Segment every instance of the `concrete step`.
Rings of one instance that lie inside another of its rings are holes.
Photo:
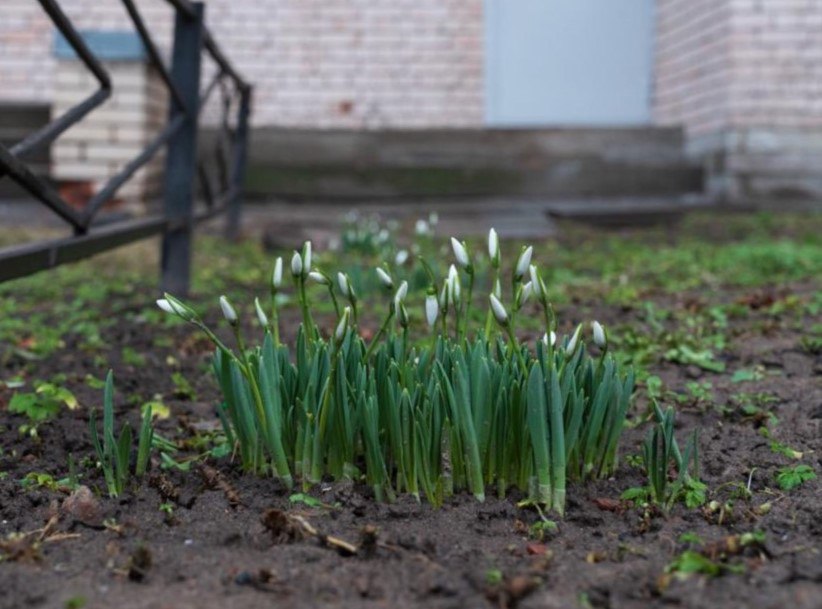
[[[348,131],[258,129],[252,138],[247,193],[262,198],[273,196],[292,199],[329,198],[344,200],[403,197],[520,196],[547,197],[643,196],[701,192],[702,170],[685,159],[681,129],[644,127],[640,128],[608,128],[489,130]]]

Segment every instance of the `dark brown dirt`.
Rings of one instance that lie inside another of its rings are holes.
[[[775,470],[793,462],[773,452],[751,419],[723,416],[710,406],[681,409],[679,437],[700,426],[703,477],[718,502],[730,499],[730,482],[750,484],[751,500],[735,500],[731,512],[723,515],[678,506],[667,516],[644,513],[617,500],[624,489],[644,483],[641,472],[624,460],[614,479],[570,488],[567,515],[543,543],[529,538],[527,528],[539,518],[532,510],[517,508],[515,497],[478,504],[468,495],[456,497],[439,511],[405,497],[392,505],[374,503],[366,489],[344,483],[322,485],[311,493],[333,509],[290,504],[286,490],[274,480],[243,476],[224,459],[208,463],[214,470],[185,473],[153,467],[151,478],[119,500],[99,498],[99,513],[87,518],[60,511],[66,492],[22,488],[19,481],[32,470],[64,477],[69,452],[79,460],[92,453],[87,434],[88,406],[100,407],[100,393],[82,382],[88,372],[102,378],[108,364],[115,369],[120,415],[136,423],[135,407],[126,405],[127,395],[163,393],[174,414],[158,428],[165,437],[186,438],[191,424],[215,424],[214,407],[218,394],[205,366],[210,348],[185,326],[171,329],[172,348],[153,348],[153,330],[131,318],[105,331],[110,350],[101,362],[71,343],[53,357],[31,364],[31,378],[46,378],[63,371],[83,406],[41,426],[39,442],[16,433],[23,419],[4,410],[12,391],[0,391],[0,472],[0,542],[17,545],[13,560],[0,563],[0,609],[31,607],[70,607],[72,599],[86,607],[216,608],[221,607],[594,607],[598,608],[667,607],[822,607],[822,482],[817,479],[787,493],[776,490]],[[767,392],[777,399],[770,407],[780,420],[775,433],[780,441],[806,454],[804,461],[822,473],[822,361],[800,347],[799,327],[813,323],[809,317],[774,319],[756,311],[738,323],[723,356],[729,372],[717,375],[662,362],[652,370],[678,391],[692,378],[712,382],[717,405],[738,391]],[[678,540],[686,531],[720,544],[730,536],[756,530],[766,533],[765,545],[733,559],[746,567],[744,573],[680,580],[665,577],[665,567],[688,546]],[[166,356],[172,353],[195,388],[197,400],[174,399]],[[730,380],[733,370],[763,364],[768,374],[760,381],[734,385]],[[621,455],[636,454],[646,427],[626,430]],[[599,316],[612,324],[636,321],[631,311],[596,309]],[[123,364],[119,352],[125,344],[146,355],[145,366]],[[710,303],[753,296],[753,291],[699,296]],[[340,551],[326,535],[361,546],[357,556]],[[98,473],[85,470],[81,482],[97,490],[103,486]],[[158,508],[162,502],[176,503],[171,518]],[[807,284],[783,288],[808,294]],[[640,395],[635,412],[642,413],[646,400]],[[307,535],[304,522],[316,528],[318,535]],[[8,538],[11,533],[30,533],[22,540]]]

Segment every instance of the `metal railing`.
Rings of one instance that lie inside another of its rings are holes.
[[[133,0],[121,0],[144,47],[148,63],[156,70],[170,95],[168,121],[143,150],[103,184],[81,210],[69,205],[48,181],[32,172],[25,162],[26,157],[47,146],[109,98],[112,92],[112,82],[107,72],[55,0],[37,0],[43,9],[99,85],[97,91],[42,128],[9,148],[0,145],[0,179],[9,178],[50,209],[72,228],[74,234],[68,238],[17,245],[0,250],[0,283],[84,258],[156,234],[163,234],[161,261],[161,289],[180,294],[188,292],[190,269],[191,233],[194,224],[223,213],[227,214],[226,234],[235,236],[239,223],[243,176],[246,162],[251,89],[230,63],[204,25],[204,3],[185,0],[164,0],[174,9],[175,21],[171,66],[166,66],[147,26]],[[135,173],[166,146],[163,213],[96,226],[97,213]],[[219,91],[221,113],[215,147],[208,156],[198,156],[197,134],[201,111],[215,91]],[[214,76],[201,92],[202,59],[205,53],[216,65]],[[198,179],[204,206],[195,210],[195,192]]]

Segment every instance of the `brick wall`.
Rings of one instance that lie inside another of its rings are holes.
[[[483,63],[482,0],[209,0],[206,11],[208,25],[228,56],[256,86],[253,121],[256,126],[379,128],[452,127],[480,126],[483,122],[482,70]],[[24,101],[51,101],[54,93],[56,63],[51,55],[52,25],[33,0],[3,0],[3,17],[0,21],[0,82],[4,84],[0,98]],[[62,6],[78,28],[119,29],[130,27],[121,4],[112,0],[60,0]],[[162,1],[137,0],[138,7],[157,34],[156,39],[168,50],[172,22],[171,12]]]
[[[822,199],[822,4],[822,0],[658,0],[655,68],[654,117],[659,124],[684,124],[690,153],[704,161],[708,176],[707,190],[728,201]]]

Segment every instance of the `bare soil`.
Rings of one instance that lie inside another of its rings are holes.
[[[130,318],[103,332],[110,351],[101,362],[70,341],[59,353],[30,365],[32,378],[47,378],[61,371],[83,406],[41,426],[39,440],[17,434],[23,418],[5,411],[11,390],[0,392],[0,448],[0,540],[18,549],[14,558],[0,563],[0,609],[39,607],[219,608],[226,607],[597,607],[737,607],[822,608],[822,483],[815,479],[785,494],[777,489],[776,470],[794,462],[773,452],[754,421],[741,416],[724,416],[711,407],[681,408],[679,437],[700,426],[702,475],[718,502],[729,500],[729,481],[750,485],[751,500],[737,499],[726,513],[676,506],[669,515],[639,509],[618,500],[623,490],[644,484],[641,471],[624,459],[614,479],[568,489],[569,505],[556,533],[541,541],[530,538],[527,530],[539,517],[533,510],[517,507],[517,496],[477,503],[468,495],[454,497],[441,510],[405,497],[393,504],[376,504],[366,488],[348,483],[328,483],[311,490],[329,509],[289,502],[289,492],[275,481],[243,475],[224,458],[187,473],[153,467],[150,478],[118,500],[99,495],[86,508],[69,514],[61,507],[68,493],[57,490],[23,488],[19,481],[33,470],[65,477],[69,452],[79,460],[92,453],[87,431],[88,405],[100,405],[100,392],[83,383],[87,372],[101,378],[109,364],[116,370],[119,417],[137,424],[136,408],[125,403],[128,395],[174,394],[166,357],[172,354],[194,386],[196,399],[165,399],[173,414],[157,430],[167,438],[189,438],[192,429],[217,424],[213,411],[219,395],[206,367],[210,347],[186,326],[162,331],[173,338],[169,347],[153,346],[157,329]],[[672,388],[681,389],[688,380],[710,381],[719,405],[736,391],[767,392],[777,398],[770,407],[779,420],[776,433],[779,441],[805,453],[804,461],[822,473],[822,360],[801,348],[797,326],[754,311],[734,326],[734,335],[722,355],[729,371],[720,375],[663,362],[652,369]],[[722,552],[734,534],[763,530],[766,544],[731,557],[745,571],[712,577],[697,575],[682,581],[665,575],[665,567],[688,546],[679,537],[694,532]],[[734,301],[755,303],[760,290],[677,296],[674,301],[697,297],[705,303]],[[759,382],[731,383],[734,369],[763,365],[767,373]],[[598,307],[595,312],[609,324],[635,322],[636,312]],[[621,455],[637,454],[646,426],[625,430]],[[127,365],[119,356],[125,344],[146,356],[143,366]],[[85,470],[82,483],[96,490],[104,487],[98,473]],[[805,295],[819,286],[801,284],[775,288]],[[353,556],[335,545],[334,537],[359,547]],[[585,317],[591,308],[583,305],[559,315]],[[648,403],[640,394],[634,414],[642,413]],[[161,503],[175,504],[171,517],[159,509]],[[21,363],[10,361],[5,371],[9,376]],[[12,542],[10,533],[29,533]],[[803,317],[806,327],[819,320]],[[307,534],[305,522],[317,532]]]

